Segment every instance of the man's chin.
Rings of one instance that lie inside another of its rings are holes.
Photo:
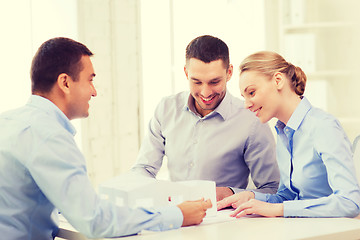
[[[202,102],[201,101],[201,105],[200,103],[199,105],[202,110],[210,111],[208,110],[214,110],[218,104],[219,103],[214,103],[208,104],[208,105]]]
[[[84,113],[84,114],[72,117],[70,120],[72,120],[86,118],[89,116],[89,113]]]

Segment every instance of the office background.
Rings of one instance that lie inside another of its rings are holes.
[[[109,178],[126,171],[133,165],[148,123],[157,104],[162,97],[187,89],[187,81],[183,72],[186,45],[195,37],[205,34],[214,35],[224,40],[229,45],[231,62],[234,66],[235,72],[228,85],[228,89],[232,94],[240,97],[238,86],[238,66],[243,58],[256,51],[263,50],[277,51],[290,61],[304,69],[309,79],[305,94],[315,106],[325,109],[339,118],[351,141],[360,133],[359,80],[356,72],[360,65],[360,22],[357,12],[360,7],[360,2],[355,0],[337,1],[333,0],[182,0],[11,0],[0,0],[0,27],[1,32],[0,49],[1,84],[0,93],[0,112],[24,105],[30,95],[30,83],[29,74],[31,59],[40,44],[50,38],[60,36],[69,37],[84,43],[94,52],[93,63],[97,75],[94,82],[99,95],[90,102],[90,118],[72,121],[78,130],[76,140],[87,160],[89,175],[95,186]]]

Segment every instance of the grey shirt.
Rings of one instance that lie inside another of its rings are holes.
[[[133,170],[155,178],[162,165],[164,155],[168,160],[168,167],[170,179],[174,181],[191,180],[198,179],[215,181],[217,186],[232,187],[236,193],[247,187],[250,172],[253,181],[258,191],[266,193],[275,193],[278,187],[279,179],[279,172],[275,154],[275,144],[274,137],[267,124],[262,124],[252,112],[244,108],[243,101],[234,97],[228,92],[217,108],[212,112],[204,117],[199,116],[195,109],[193,97],[186,91],[163,99],[156,108],[154,116],[150,122],[148,130],[140,149],[136,163]]]

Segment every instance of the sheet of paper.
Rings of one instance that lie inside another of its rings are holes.
[[[203,222],[199,225],[205,225],[217,223],[231,221],[236,220],[236,218],[232,217],[230,217],[231,212],[232,214],[233,209],[226,209],[218,211],[216,215],[214,216],[215,215],[210,216],[206,216],[203,220]]]

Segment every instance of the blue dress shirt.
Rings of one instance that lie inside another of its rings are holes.
[[[269,194],[255,193],[255,198],[264,201],[272,203],[284,203],[284,216],[313,217],[353,217],[359,215],[360,197],[360,192],[354,169],[351,145],[339,122],[331,115],[317,108],[312,107],[308,100],[304,97],[299,104],[286,125],[279,120],[276,126],[278,135],[277,148],[277,158],[281,175],[280,185],[277,193],[273,195]]]
[[[178,207],[170,207],[162,209],[131,209],[124,207],[119,207],[105,200],[100,199],[93,188],[87,174],[85,159],[77,147],[73,137],[75,130],[66,116],[50,101],[42,97],[33,95],[26,106],[0,115],[0,233],[9,240],[22,239],[52,239],[58,232],[57,219],[57,208],[77,230],[89,237],[111,237],[135,234],[143,229],[154,230],[164,230],[180,227],[183,220],[182,213]]]
[[[275,193],[278,187],[279,177],[279,171],[275,157],[276,153],[274,137],[268,125],[260,122],[253,113],[244,108],[243,100],[233,97],[228,91],[217,109],[202,118],[196,111],[193,98],[189,92],[182,92],[164,99],[160,102],[150,123],[148,132],[143,141],[138,155],[137,162],[133,170],[155,178],[162,165],[164,156],[167,156],[169,174],[171,181],[193,180],[198,179],[215,181],[217,186],[232,187],[236,192],[247,187],[250,172],[253,181],[258,190],[269,193]]]

